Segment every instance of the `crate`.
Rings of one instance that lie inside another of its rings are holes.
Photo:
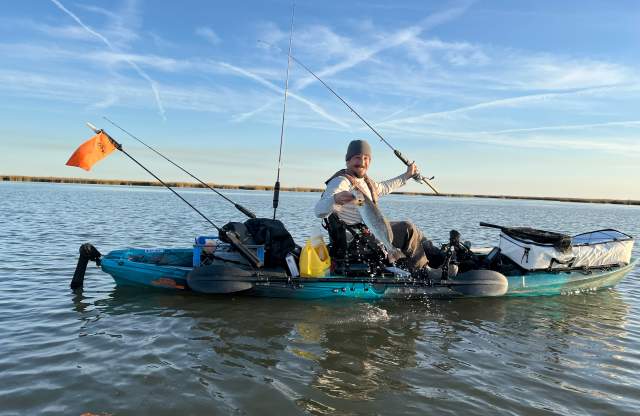
[[[242,261],[244,260],[238,251],[229,251],[230,245],[219,240],[218,236],[200,236],[195,239],[193,251],[193,267],[198,267],[202,265],[202,254],[207,246],[214,247],[213,252],[215,252],[218,257],[236,261]],[[247,248],[254,251],[259,260],[264,263],[265,252],[264,245],[246,245]]]

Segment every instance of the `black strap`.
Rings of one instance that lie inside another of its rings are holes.
[[[555,258],[552,258],[549,265],[549,269],[552,269],[555,262],[556,263],[562,265],[566,265],[570,268],[571,268],[577,257],[573,257],[565,261],[562,261]]]

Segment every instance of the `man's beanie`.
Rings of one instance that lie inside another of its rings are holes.
[[[354,156],[360,154],[367,155],[371,157],[372,154],[371,147],[366,140],[352,140],[349,144],[346,155],[346,161],[350,160]]]

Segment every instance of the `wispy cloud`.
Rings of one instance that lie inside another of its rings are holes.
[[[302,54],[340,59],[339,63],[330,65],[315,71],[318,76],[323,78],[338,74],[374,57],[383,52],[414,40],[422,33],[461,15],[472,5],[473,1],[465,1],[456,6],[435,13],[424,19],[418,24],[398,30],[393,33],[378,33],[374,34],[375,41],[372,46],[357,46],[349,37],[338,34],[326,26],[318,25],[313,25],[297,32],[295,36],[298,44],[304,45]],[[263,26],[260,36],[259,46],[284,52],[274,44],[286,38],[286,33],[282,31],[275,25],[271,23]],[[299,92],[316,81],[315,77],[307,76],[294,84],[290,90]],[[455,49],[460,50],[470,47],[465,44],[456,44]],[[452,57],[451,59],[461,62],[462,57]],[[373,25],[360,26],[364,28],[371,28]]]
[[[448,42],[435,38],[424,39],[420,37],[414,37],[406,42],[405,47],[409,53],[409,58],[415,60],[424,67],[431,69],[438,66],[438,62],[442,61],[454,67],[461,67],[470,66],[476,68],[480,66],[487,65],[491,59],[485,52],[481,46],[472,44],[467,42]]]
[[[110,10],[100,7],[94,5],[86,4],[78,4],[78,7],[84,10],[94,13],[98,14],[111,20],[115,22],[120,20],[120,16]]]
[[[117,65],[123,63],[130,65],[140,65],[167,72],[174,72],[187,70],[193,68],[196,63],[186,60],[181,60],[155,55],[144,55],[129,53],[125,53],[115,51],[111,52],[96,52],[88,54],[87,58],[97,62],[107,62],[111,65]]]
[[[389,35],[383,35],[380,40],[370,47],[365,47],[355,48],[350,51],[348,57],[341,62],[315,71],[320,78],[331,76],[346,70],[372,58],[376,55],[385,50],[399,46],[415,38],[424,32],[462,15],[470,6],[473,2],[466,2],[461,5],[442,11],[432,14],[416,25],[404,28]],[[308,76],[295,84],[295,89],[299,90],[316,81],[314,77]]]
[[[94,38],[83,28],[76,25],[62,26],[53,26],[45,24],[34,24],[34,28],[43,33],[51,37],[67,39],[71,40],[94,41]]]
[[[208,42],[213,45],[217,45],[221,43],[221,39],[220,38],[211,28],[207,27],[198,27],[195,31],[196,34],[204,39]]]
[[[105,109],[113,106],[117,104],[119,101],[118,95],[117,95],[113,93],[108,93],[104,95],[103,95],[100,100],[92,104],[91,105],[90,107],[97,109]]]
[[[605,140],[595,137],[582,137],[578,139],[574,139],[562,137],[550,137],[546,136],[538,137],[530,137],[523,141],[515,141],[515,147],[524,147],[557,150],[563,150],[590,151],[605,152],[632,157],[636,157],[640,156],[640,143],[622,139],[611,139]]]
[[[155,32],[147,32],[147,34],[152,41],[156,48],[162,49],[171,48],[175,48],[179,45],[178,44],[169,40]]]
[[[584,88],[627,83],[637,81],[637,72],[621,65],[604,61],[600,61],[589,59],[581,59],[543,54],[524,56],[520,52],[513,60],[514,64],[509,66],[503,73],[512,85],[522,88],[531,89],[561,90],[563,89]]]
[[[108,24],[104,25],[104,29],[102,31],[103,35],[107,35],[111,43],[122,49],[126,49],[131,43],[140,39],[140,35],[134,29],[139,26],[140,18],[138,14],[138,0],[125,0],[117,12],[93,5],[85,4],[77,4],[78,8],[107,19]]]
[[[145,93],[149,90],[124,76],[116,82],[104,82],[103,74],[93,76],[88,74],[68,73],[63,76],[56,74],[51,75],[33,72],[0,70],[0,92],[6,97],[34,98],[40,101],[47,100],[76,104],[96,108],[96,97],[103,97],[103,101],[99,102],[98,107],[102,106],[107,107],[117,103],[124,108],[135,109],[148,107],[151,98]],[[179,110],[209,112],[224,114],[246,111],[247,102],[256,102],[263,98],[263,94],[252,93],[247,91],[238,91],[221,87],[212,88],[201,85],[194,88],[179,86],[164,86],[163,95],[167,97],[169,108]]]
[[[256,109],[236,115],[232,117],[232,121],[237,122],[241,122],[246,120],[264,111],[281,101],[281,99],[274,99],[269,100],[264,104]]]
[[[630,157],[640,157],[640,142],[634,136],[628,137],[620,136],[615,130],[605,136],[595,137],[585,133],[581,133],[576,136],[565,136],[554,134],[549,135],[537,134],[545,130],[521,131],[513,135],[501,132],[479,131],[440,131],[418,126],[394,126],[390,131],[412,136],[422,140],[426,138],[466,143],[474,143],[504,147],[515,148],[549,149],[556,151],[570,150],[607,152]],[[635,122],[625,122],[631,125],[636,125]],[[575,125],[575,130],[580,130],[579,126]]]
[[[221,62],[220,66],[236,73],[240,74],[257,82],[269,89],[279,94],[284,94],[284,90],[271,82],[251,72],[239,67],[227,63]],[[349,128],[349,125],[343,121],[327,113],[323,108],[307,99],[293,92],[289,92],[288,96],[308,106],[313,111],[330,121],[343,127]]]
[[[533,94],[499,99],[488,101],[444,111],[426,113],[421,115],[386,121],[379,124],[388,126],[392,125],[420,123],[435,119],[452,119],[457,116],[478,110],[496,108],[515,107],[528,104],[547,101],[561,97],[583,95],[606,91],[609,91],[616,87],[604,86],[603,87],[585,88],[577,90],[565,92],[553,93]]]
[[[50,0],[53,4],[69,16],[88,32],[102,41],[108,48],[117,53],[119,52],[111,43],[109,40],[82,22],[80,19],[57,0]],[[152,89],[159,112],[163,119],[166,120],[165,111],[160,96],[156,82],[134,62],[129,60],[126,60],[133,69],[143,78],[148,81]]]
[[[515,146],[540,146],[545,133],[558,133],[556,139],[566,132],[600,128],[637,128],[635,122],[588,123],[592,120],[634,119],[631,113],[600,115],[626,94],[626,104],[636,102],[640,90],[626,87],[638,79],[631,67],[618,63],[585,57],[533,52],[502,46],[448,38],[441,32],[427,33],[434,27],[452,21],[465,13],[471,3],[465,3],[431,15],[415,24],[393,30],[365,17],[361,25],[302,25],[294,36],[294,53],[331,84],[377,128],[408,135],[432,134],[444,140],[459,140]],[[122,32],[123,48],[115,43],[107,27],[99,33],[63,6],[60,0],[50,0],[78,25],[29,27],[51,36],[50,43],[37,36],[36,41],[22,44],[0,44],[0,53],[10,55],[14,84],[0,89],[95,106],[142,106],[154,101],[134,84],[138,75],[152,86],[153,98],[163,117],[166,108],[219,112],[235,122],[251,119],[272,121],[280,110],[283,91],[280,81],[284,73],[286,55],[262,54],[238,57],[218,61],[197,55],[191,56],[134,52],[125,40],[141,40],[127,25],[136,28],[135,2],[128,2],[124,11],[115,12],[95,6],[76,6],[107,20]],[[293,106],[286,116],[298,126],[314,123],[322,128],[359,129],[360,125],[325,91],[308,89],[303,97],[301,91],[310,85],[310,78],[293,76],[289,96],[304,106]],[[101,85],[105,98],[97,104],[86,103],[81,96],[90,83],[109,84],[116,80],[122,84],[109,90]],[[288,39],[288,33],[266,23],[260,38],[281,43]],[[213,44],[220,44],[220,37],[211,27],[194,25],[193,33]],[[52,65],[34,67],[20,74],[26,59],[46,61]],[[537,124],[532,112],[544,113],[547,126]],[[146,72],[162,79],[162,102],[155,82]],[[98,41],[109,48],[92,48],[88,50],[86,41]],[[522,138],[521,143],[510,143],[510,137]],[[211,51],[201,42],[195,42],[204,51]],[[348,69],[369,61],[353,72]],[[78,77],[80,85],[74,85],[72,77]],[[216,53],[227,54],[222,45]],[[224,89],[231,78],[233,88]],[[69,89],[56,96],[56,89]],[[57,42],[60,38],[77,42]],[[216,87],[202,88],[213,82]]]
[[[262,73],[273,75],[268,69],[257,69],[261,73],[224,62],[198,59],[184,59],[180,60],[156,55],[142,55],[109,51],[86,52],[58,47],[47,47],[25,44],[0,44],[0,53],[4,53],[15,58],[40,60],[44,57],[51,61],[92,63],[96,68],[109,67],[116,67],[121,64],[135,64],[142,67],[150,67],[160,72],[188,74],[192,79],[211,74],[250,78],[274,93],[267,102],[282,102],[283,89],[259,74]],[[244,102],[244,106],[225,106],[227,98],[214,93],[210,99],[202,98],[202,91],[212,91],[195,85],[183,87],[164,85],[163,95],[168,99],[180,100],[180,103],[170,103],[171,108],[184,108],[186,96],[191,95],[189,108],[203,111],[226,109],[240,114],[232,117],[232,121],[243,121],[270,108],[269,103],[257,109],[247,111],[246,106],[265,99],[257,99],[245,88],[234,90],[234,94],[246,97],[237,101]],[[0,89],[25,92],[33,88],[33,96],[55,98],[55,89],[68,89],[73,102],[82,102],[81,96],[87,92],[76,94],[70,92],[83,88],[80,80],[76,83],[69,80],[62,74],[26,72],[14,71],[10,73],[5,70],[4,77],[11,80],[5,87]],[[110,91],[111,98],[104,101],[111,104],[117,99],[113,94],[118,94],[118,102],[139,105],[141,91],[131,88],[125,77],[118,82],[129,85],[125,88],[113,87]],[[298,101],[333,124],[348,128],[348,124],[338,118],[331,115],[319,105],[301,95],[289,92],[289,97]],[[171,95],[170,90],[182,91],[176,95]],[[57,99],[62,99],[66,96],[62,94]],[[80,68],[87,65],[83,64],[75,67]],[[98,84],[105,83],[98,80]]]
[[[492,131],[478,132],[482,134],[502,134],[523,133],[541,131],[575,130],[582,130],[598,128],[617,127],[623,127],[636,128],[640,127],[640,120],[634,120],[630,121],[608,122],[601,123],[581,124],[565,125],[545,126],[526,128],[508,129]]]

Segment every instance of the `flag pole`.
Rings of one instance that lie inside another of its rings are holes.
[[[119,151],[123,153],[162,184],[190,207],[217,230],[220,236],[226,236],[230,242],[250,263],[256,267],[261,267],[262,263],[255,254],[244,245],[240,240],[237,234],[233,232],[223,230],[172,188],[123,149],[122,145],[114,139],[107,133],[103,129],[99,129],[91,123],[87,122],[88,127],[97,134],[103,133]]]
[[[221,228],[219,227],[201,212],[185,199],[172,188],[138,161],[127,152],[123,148],[121,144],[114,139],[102,129],[98,129],[93,125],[87,121],[87,126],[97,134],[101,133],[105,134],[117,149],[123,153],[147,172],[151,175],[163,185],[172,192],[184,202],[188,205],[196,212],[209,223],[219,232],[221,232]]]
[[[241,205],[233,201],[229,198],[206,183],[201,180],[191,173],[186,170],[152,147],[141,140],[137,137],[114,122],[105,116],[103,116],[103,120],[104,119],[119,129],[151,150],[196,180],[204,186],[212,191],[235,206],[236,210],[237,209],[250,218],[256,218],[256,216],[253,212]]]

